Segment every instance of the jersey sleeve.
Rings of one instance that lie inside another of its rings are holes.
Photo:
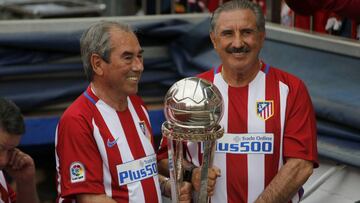
[[[75,115],[70,115],[62,118],[58,125],[57,132],[56,152],[58,157],[58,180],[61,190],[61,197],[66,198],[73,198],[77,194],[85,193],[92,194],[101,194],[105,193],[103,185],[103,166],[101,157],[95,140],[93,136],[93,128],[91,118],[87,120],[85,116]]]
[[[287,108],[284,133],[284,157],[289,158],[298,158],[311,161],[313,162],[315,167],[319,166],[318,165],[317,141],[316,130],[316,122],[315,115],[311,100],[307,90],[303,82],[301,80],[296,87],[290,90],[289,96],[287,102]]]

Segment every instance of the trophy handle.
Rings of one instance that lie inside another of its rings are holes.
[[[215,141],[204,141],[203,144],[204,144],[204,148],[203,159],[201,169],[201,182],[199,194],[197,203],[208,203],[208,199],[209,199],[207,192],[208,180],[208,171],[211,166],[212,168],[213,162],[213,157],[214,151]]]

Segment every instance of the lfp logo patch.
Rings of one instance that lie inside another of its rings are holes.
[[[260,101],[256,102],[257,110],[257,116],[258,116],[264,120],[266,120],[270,118],[274,115],[274,104],[273,100],[268,100],[264,101]]]
[[[70,165],[70,169],[71,183],[73,183],[85,181],[85,169],[82,163],[80,162],[74,162]]]

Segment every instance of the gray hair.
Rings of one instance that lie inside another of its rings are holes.
[[[244,9],[248,9],[252,11],[255,14],[256,18],[256,24],[258,31],[264,32],[265,30],[265,18],[261,8],[259,5],[249,0],[232,0],[221,5],[215,10],[211,18],[210,25],[210,32],[216,31],[215,30],[215,28],[219,17],[222,12],[233,11],[233,10]]]
[[[87,78],[90,83],[93,79],[94,74],[91,62],[91,55],[95,53],[99,55],[102,59],[108,63],[110,62],[111,47],[109,31],[114,28],[119,29],[126,32],[133,32],[130,26],[126,24],[121,23],[112,21],[100,21],[90,26],[82,35],[80,41],[81,56],[85,73]]]

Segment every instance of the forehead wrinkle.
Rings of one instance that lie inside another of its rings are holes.
[[[256,17],[254,13],[249,9],[234,9],[236,10],[231,10],[222,12],[219,16],[216,24],[215,31],[222,26],[234,26],[232,25],[251,26],[248,28],[251,28],[253,26],[257,27],[256,22]]]

